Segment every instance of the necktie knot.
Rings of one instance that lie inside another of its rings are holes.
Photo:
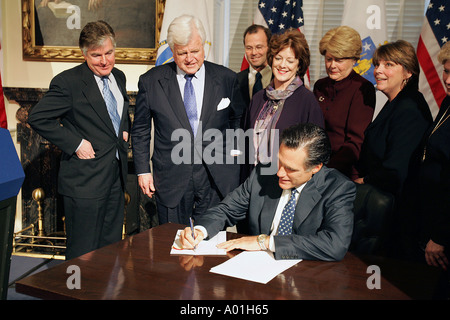
[[[109,89],[109,78],[108,76],[104,76],[101,78],[104,86],[105,87]],[[105,91],[105,88],[104,89]]]

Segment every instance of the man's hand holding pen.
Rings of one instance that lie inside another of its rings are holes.
[[[224,249],[228,252],[237,249],[251,251],[257,251],[262,250],[257,240],[257,236],[246,236],[226,241],[217,245],[218,248]],[[186,227],[180,234],[180,242],[184,249],[188,249],[192,250],[196,248],[199,243],[204,239],[204,235],[202,231],[198,229],[191,227]],[[269,237],[267,237],[265,242],[267,248],[269,245]]]
[[[204,239],[204,235],[203,232],[197,229],[194,229],[194,235],[192,235],[192,231],[191,227],[186,227],[185,229],[181,231],[180,236],[180,241],[184,249],[193,249]]]

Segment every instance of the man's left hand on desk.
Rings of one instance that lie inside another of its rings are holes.
[[[257,251],[261,250],[261,248],[257,240],[257,236],[245,236],[247,237],[243,237],[236,239],[230,240],[220,244],[217,247],[221,249],[225,249],[226,251],[230,251],[236,249],[246,250],[251,251]]]

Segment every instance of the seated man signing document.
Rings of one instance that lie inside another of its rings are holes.
[[[346,253],[350,244],[353,228],[353,203],[356,191],[354,183],[335,170],[324,166],[330,157],[331,149],[329,140],[324,130],[313,124],[297,124],[283,131],[278,156],[278,171],[276,175],[264,173],[264,167],[259,165],[253,170],[251,176],[240,186],[233,191],[218,205],[209,209],[205,214],[195,221],[194,238],[189,227],[182,231],[180,241],[185,248],[192,248],[204,239],[213,237],[226,226],[231,226],[248,217],[250,235],[225,242],[218,245],[228,251],[233,249],[252,250],[269,250],[274,252],[275,259],[296,259],[337,261],[342,259]]]

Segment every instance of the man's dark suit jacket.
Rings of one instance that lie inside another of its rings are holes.
[[[106,105],[92,72],[87,65],[83,63],[54,77],[46,94],[32,110],[27,120],[34,130],[61,149],[62,153],[58,181],[58,190],[63,195],[78,198],[96,198],[101,197],[109,193],[107,186],[112,186],[113,175],[117,149],[120,157],[122,178],[125,183],[128,168],[127,157],[128,143],[123,140],[123,131],[129,131],[128,107],[129,103],[125,85],[126,79],[123,72],[115,68],[112,72],[124,98],[124,103],[119,135],[116,136]],[[95,159],[80,160],[75,153],[83,138],[91,143],[95,153]]]
[[[251,69],[247,68],[237,73],[238,80],[239,84],[239,88],[246,107],[247,107],[247,109],[250,104],[251,99],[250,98],[249,85],[249,81],[248,77],[250,70]],[[272,77],[273,79],[273,74]]]
[[[351,240],[353,228],[353,205],[356,189],[355,184],[336,170],[324,167],[308,181],[301,193],[296,206],[292,235],[284,236],[274,236],[275,254],[275,259],[300,259],[333,261],[341,260],[347,252]],[[226,226],[232,226],[246,217],[248,210],[249,230],[250,235],[269,234],[273,220],[282,191],[278,183],[278,177],[274,175],[264,175],[263,168],[258,165],[252,172],[248,179],[225,198],[219,205],[211,208],[205,214],[196,220],[196,225],[204,226],[207,230],[208,237],[212,237]]]
[[[249,83],[248,79],[249,69],[248,67],[247,69],[243,70],[238,73],[237,74],[239,84],[239,88],[246,107],[248,107],[250,103]]]
[[[230,155],[230,150],[235,149],[226,138],[226,129],[239,129],[241,116],[245,108],[239,91],[236,73],[222,66],[205,61],[205,82],[203,103],[198,132],[194,142],[192,131],[187,116],[176,76],[177,68],[175,62],[153,68],[141,76],[139,80],[139,92],[137,96],[135,114],[132,132],[132,140],[134,161],[137,174],[150,172],[149,160],[150,156],[151,120],[154,124],[154,149],[152,157],[153,174],[156,191],[163,205],[170,208],[177,206],[186,189],[192,173],[195,153],[197,158],[196,163],[201,163],[201,155],[212,155],[216,161],[207,161],[206,168],[223,197],[237,187],[239,178],[239,165],[234,163]],[[181,147],[187,147],[188,161],[181,163],[174,163],[174,157],[179,159]],[[211,144],[212,149],[204,150]],[[179,134],[189,134],[180,138]],[[185,129],[183,133],[176,129]]]

